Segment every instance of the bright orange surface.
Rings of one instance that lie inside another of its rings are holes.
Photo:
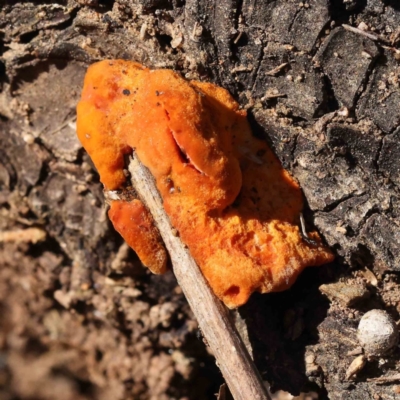
[[[154,225],[153,219],[141,201],[135,199],[129,202],[123,201],[112,201],[108,213],[109,217],[112,222],[114,227],[121,235],[130,247],[134,249],[144,265],[148,267],[154,273],[158,274],[166,272],[167,266],[168,256],[158,231]]]
[[[217,296],[229,307],[235,307],[245,303],[252,292],[258,291],[263,293],[288,289],[305,266],[320,265],[333,260],[333,254],[323,245],[311,246],[303,240],[299,231],[299,215],[303,207],[301,191],[297,183],[283,168],[266,143],[253,137],[244,111],[238,109],[238,105],[226,90],[211,84],[185,80],[170,70],[149,70],[134,62],[115,60],[96,63],[88,69],[81,100],[78,106],[78,136],[99,171],[102,182],[107,190],[119,189],[125,184],[124,157],[134,149],[143,164],[149,168],[155,179],[169,217]],[[138,249],[147,249],[151,253],[157,249],[146,244],[146,234],[133,239],[116,226],[117,230],[138,253],[144,264],[152,256]],[[318,233],[311,233],[312,238],[319,241]],[[113,224],[117,217],[114,212]]]

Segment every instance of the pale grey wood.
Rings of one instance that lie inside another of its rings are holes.
[[[129,165],[132,183],[140,198],[150,211],[160,232],[170,256],[176,278],[186,297],[198,322],[199,326],[215,357],[218,365],[226,381],[235,400],[272,400],[261,377],[228,314],[228,310],[214,294],[208,285],[199,268],[187,249],[178,237],[173,234],[173,228],[168,217],[163,209],[162,200],[155,185],[152,175],[140,162],[135,154]]]

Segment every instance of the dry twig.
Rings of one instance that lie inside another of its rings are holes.
[[[390,42],[381,36],[372,34],[367,32],[363,30],[346,24],[342,24],[342,27],[348,31],[355,33],[368,38],[374,41],[379,41],[385,43],[390,44]]]
[[[280,72],[287,66],[290,64],[287,62],[285,62],[274,68],[266,72],[265,71],[265,75],[271,76],[275,76],[276,75]]]
[[[132,183],[141,199],[150,211],[160,232],[170,256],[176,278],[182,289],[191,307],[203,334],[216,359],[218,365],[228,385],[235,400],[272,400],[236,329],[230,319],[226,308],[214,295],[189,252],[177,236],[173,234],[169,219],[163,208],[161,199],[155,185],[152,175],[140,162],[136,156],[131,161],[129,167]]]

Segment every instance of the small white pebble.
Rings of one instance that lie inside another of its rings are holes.
[[[338,115],[345,117],[348,117],[349,116],[349,112],[348,108],[344,107],[342,108],[338,111]]]
[[[26,144],[27,143],[29,145],[33,144],[35,140],[35,138],[32,134],[28,133],[24,133],[22,137]]]
[[[359,29],[363,31],[367,31],[368,29],[368,25],[366,23],[362,22],[360,22],[359,26],[358,24],[358,29]]]
[[[380,356],[386,353],[398,344],[398,329],[396,324],[387,312],[380,310],[371,310],[362,317],[359,324],[357,333],[358,339],[365,352],[369,356]]]
[[[306,356],[305,360],[306,364],[313,364],[315,362],[315,358],[316,358],[314,354],[310,354]]]

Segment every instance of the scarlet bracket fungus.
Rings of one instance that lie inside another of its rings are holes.
[[[301,191],[297,183],[282,166],[265,142],[253,137],[244,111],[239,109],[238,105],[226,90],[212,84],[185,80],[171,70],[150,70],[134,62],[115,60],[96,63],[88,69],[81,99],[78,105],[77,131],[80,140],[96,166],[106,190],[119,190],[127,186],[124,159],[134,149],[142,163],[151,171],[163,200],[165,210],[217,296],[230,308],[245,304],[252,292],[258,291],[263,293],[288,289],[305,266],[320,265],[333,260],[333,254],[322,245],[317,232],[309,235],[317,244],[308,243],[303,240],[297,223],[303,206]],[[166,253],[151,216],[138,199],[127,203],[111,201],[110,218],[116,228],[145,264],[154,272],[164,272],[166,263]]]

